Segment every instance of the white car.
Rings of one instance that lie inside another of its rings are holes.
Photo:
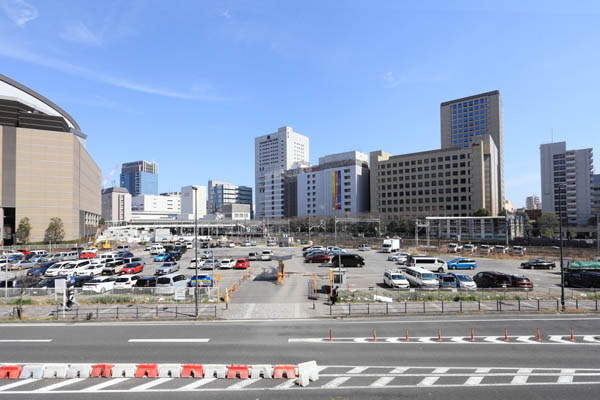
[[[277,242],[274,240],[268,240],[266,244],[270,247],[277,246]]]
[[[235,265],[235,260],[231,259],[224,259],[220,260],[220,268],[223,269],[232,269]]]
[[[101,275],[105,265],[104,263],[93,263],[89,265],[88,265],[86,269],[76,272],[77,276],[94,276]]]
[[[67,261],[65,262],[58,262],[52,265],[45,271],[44,275],[48,277],[55,277],[59,276],[60,271],[70,262]]]
[[[215,259],[209,258],[204,263],[202,267],[202,269],[207,269],[209,270],[216,269],[220,268],[220,263],[219,261]],[[214,264],[213,266],[213,262],[214,260]]]
[[[359,244],[358,250],[361,251],[370,251],[371,249],[370,245],[366,244],[361,244],[360,246]]]
[[[249,240],[245,240],[242,244],[243,247],[249,247],[251,246],[251,242]]]
[[[76,261],[69,262],[58,272],[58,276],[66,276],[68,277],[74,275],[79,275],[79,273],[86,270],[90,263],[88,260],[80,260]]]
[[[193,242],[189,241],[185,242],[185,244],[187,249],[192,249],[193,247]]]
[[[213,257],[213,254],[211,250],[205,250],[200,253],[200,257],[203,259],[208,259]]]
[[[260,258],[260,260],[265,261],[270,261],[272,256],[273,256],[273,252],[269,250],[264,250],[266,251],[262,251]]]
[[[477,289],[477,285],[469,275],[454,272],[450,272],[449,275],[451,275],[455,277],[457,282],[457,287],[461,289],[471,290],[475,290]]]
[[[392,261],[396,262],[400,260],[398,259],[403,259],[405,264],[407,257],[408,259],[408,254],[406,253],[397,253],[387,257],[387,261]]]
[[[447,252],[452,253],[456,253],[460,252],[463,248],[464,247],[460,245],[455,243],[449,243],[447,246]]]
[[[235,243],[233,242],[228,242],[226,245],[226,247],[230,248],[234,248],[235,247]]]
[[[205,262],[206,261],[202,259],[194,260],[196,259],[192,259],[190,262],[189,268],[191,269],[195,269],[196,267],[196,263],[198,263],[198,268],[202,268],[204,266]]]
[[[477,250],[477,246],[473,244],[466,244],[464,245],[463,246],[463,252],[470,253],[472,253],[476,251]]]
[[[393,288],[410,288],[410,283],[402,272],[402,271],[389,270],[384,272],[384,276],[383,283],[387,286]]]
[[[97,278],[92,280],[88,282],[83,285],[83,291],[98,293],[104,293],[113,290],[116,278],[112,277],[104,277],[102,278]]]
[[[137,275],[122,275],[115,280],[114,285],[114,289],[125,289],[133,287],[138,279],[141,278]]]

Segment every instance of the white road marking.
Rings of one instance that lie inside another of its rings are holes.
[[[272,388],[272,390],[285,390],[289,389],[295,385],[295,379],[289,379],[284,382]]]
[[[588,342],[592,342],[597,343],[597,341],[594,336],[590,335],[584,335],[583,338],[584,341]]]
[[[78,382],[84,380],[84,378],[73,378],[67,380],[50,385],[39,389],[35,390],[35,392],[46,392],[62,387]]]
[[[131,378],[115,378],[107,381],[81,390],[83,392],[96,392],[104,388],[118,384],[125,381],[129,380]]]
[[[205,378],[203,379],[199,379],[196,381],[190,384],[184,386],[177,389],[175,390],[182,391],[186,391],[193,390],[209,383],[216,380],[216,378]]]
[[[238,390],[250,385],[260,380],[261,379],[246,379],[239,382],[229,386],[225,389],[230,390]]]
[[[461,343],[467,343],[469,342],[465,342],[466,337],[452,337],[451,340],[452,342]]]
[[[210,339],[204,338],[173,338],[169,339],[129,339],[128,342],[133,343],[205,343],[210,341]]]
[[[434,377],[428,376],[430,377],[426,377],[417,384],[417,386],[432,386],[438,379],[439,381],[439,377]]]
[[[381,377],[371,384],[368,386],[373,387],[383,387],[385,386],[394,379],[396,378],[394,377]]]
[[[322,386],[322,388],[326,389],[329,388],[335,388],[341,385],[345,382],[352,378],[349,377],[337,377],[339,378],[335,378],[331,381]]]
[[[52,342],[52,339],[2,339],[1,341],[0,339],[0,343],[45,343]]]
[[[518,336],[517,339],[517,341],[524,343],[531,344],[540,344],[540,342],[535,340],[530,336]]]
[[[575,374],[575,370],[573,369],[563,369],[562,371],[561,369],[561,374],[566,374],[559,376],[557,383],[572,383],[574,378],[573,374]]]
[[[22,380],[12,383],[6,385],[0,386],[0,391],[4,391],[10,389],[24,385],[37,381],[39,380],[37,379],[33,379],[29,378],[29,379]]]
[[[475,373],[482,374],[484,374],[489,373],[490,369],[491,368],[480,368],[476,369]]]
[[[431,373],[438,374],[443,374],[447,372],[448,372],[449,368],[437,368]]]
[[[133,391],[142,391],[172,380],[174,378],[158,378],[144,384],[134,387],[129,390]]]
[[[485,377],[480,376],[477,376],[473,377],[469,377],[465,383],[465,385],[469,386],[474,385],[479,385],[483,379]]]
[[[389,372],[392,374],[402,374],[408,370],[410,368],[406,367],[398,367]]]
[[[357,374],[361,373],[367,369],[369,368],[367,367],[355,367],[353,368],[346,373],[353,374]]]
[[[526,368],[522,368],[517,371],[517,375],[512,379],[511,384],[526,384],[529,377],[529,375],[532,371],[532,369]]]

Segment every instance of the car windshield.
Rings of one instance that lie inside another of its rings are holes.
[[[436,279],[436,276],[432,273],[424,273],[426,274],[422,274],[422,279],[425,280],[432,280]]]
[[[452,276],[446,276],[441,279],[445,282],[455,282],[455,278]]]
[[[162,277],[164,278],[160,278],[157,280],[157,284],[169,284],[171,283],[171,279],[169,278]]]
[[[127,278],[118,278],[116,281],[118,283],[127,282],[130,280]]]
[[[103,281],[100,279],[94,279],[88,282],[91,283],[99,283]]]
[[[395,274],[393,275],[392,276],[392,280],[402,280],[406,278],[401,274]]]
[[[238,259],[237,262],[239,263],[243,263],[247,261],[244,259]]]
[[[473,280],[467,275],[457,275],[457,279],[460,281],[465,282],[469,282]]]

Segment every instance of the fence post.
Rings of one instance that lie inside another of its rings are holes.
[[[407,314],[407,300],[404,301],[405,305],[405,314]]]
[[[520,299],[518,299],[518,309],[519,313],[521,310],[521,306]]]
[[[99,317],[99,308],[97,305],[96,310],[96,318],[98,321]]]
[[[217,306],[218,305],[214,304],[214,316],[216,319],[217,315]]]
[[[179,318],[178,317],[178,308],[179,307],[175,306],[175,319]]]
[[[370,313],[370,303],[367,303],[367,309],[369,315]]]
[[[58,320],[59,311],[59,307],[57,302],[56,309],[56,320]],[[8,268],[8,266],[5,267]]]
[[[388,308],[389,303],[386,303],[386,315],[387,315],[389,311]]]
[[[540,301],[541,300],[537,299],[537,307],[538,313],[540,310]]]
[[[117,305],[116,312],[116,319],[120,318],[119,317],[119,308]]]
[[[502,310],[502,300],[499,300],[498,302],[499,308],[500,313]]]
[[[462,313],[463,312],[462,301],[461,299],[460,304],[460,313]]]
[[[158,306],[156,306],[156,316],[158,319],[159,309],[158,311]]]
[[[578,310],[578,299],[576,299],[576,310]]]
[[[76,310],[76,319],[78,322],[79,317],[78,319],[79,308],[79,306]]]
[[[479,297],[478,302],[478,311],[481,311],[481,301]]]
[[[139,319],[139,306],[136,305],[136,319]]]
[[[595,310],[597,313],[598,309],[598,299],[596,296],[595,301]]]
[[[348,303],[348,315],[351,315],[351,303]]]
[[[423,302],[423,313],[427,312],[426,311],[426,305],[424,300]]]
[[[332,315],[332,305],[330,304],[329,303],[330,307],[330,315]]]
[[[556,310],[558,313],[559,309],[559,300],[557,297],[556,302]]]
[[[442,313],[444,313],[444,302],[442,299],[441,304]]]

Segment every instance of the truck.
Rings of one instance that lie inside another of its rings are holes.
[[[596,271],[600,271],[600,261],[569,261],[568,260],[566,269],[569,270],[575,270]]]
[[[400,250],[400,239],[385,239],[383,242],[382,248],[382,252],[387,253],[395,252]]]

